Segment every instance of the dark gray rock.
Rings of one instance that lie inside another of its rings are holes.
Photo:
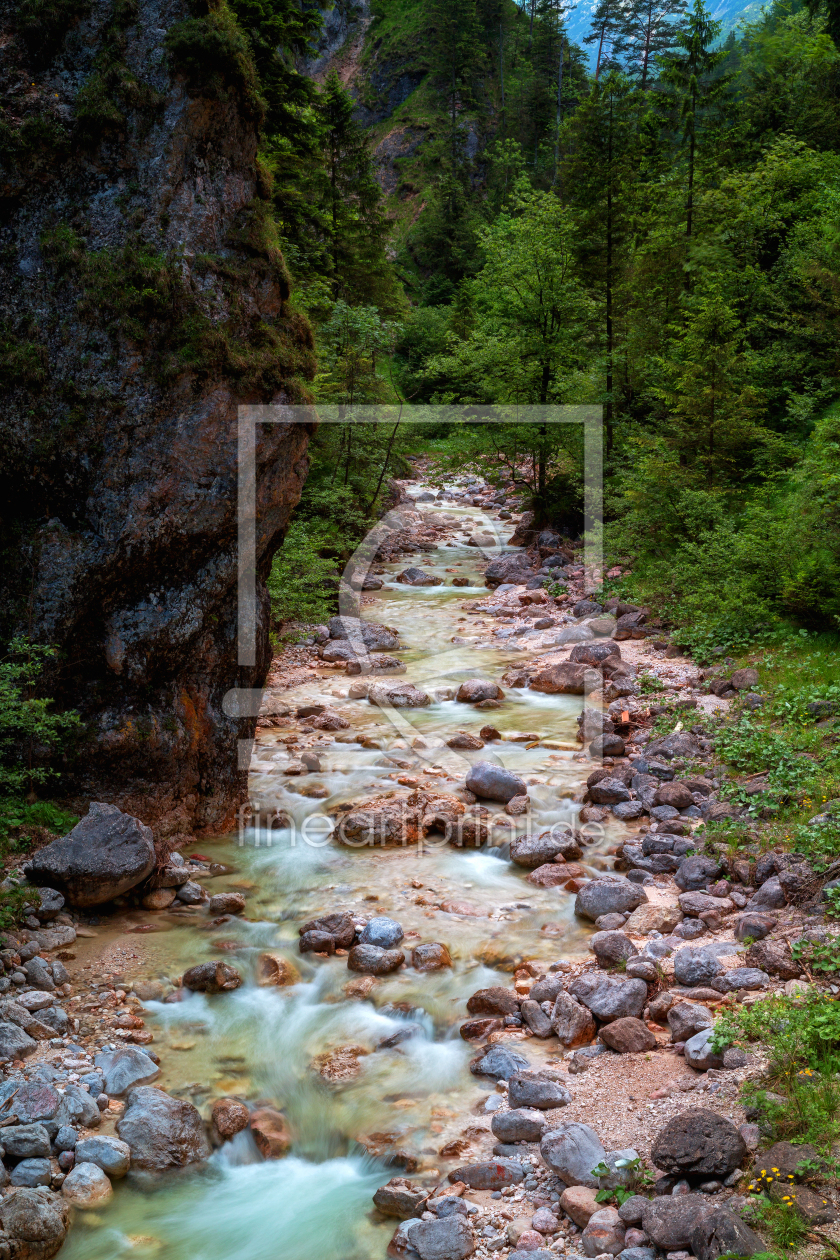
[[[489,761],[479,761],[472,766],[466,778],[466,788],[477,797],[506,803],[516,796],[527,795],[527,786],[522,778]]]
[[[669,1121],[659,1133],[652,1147],[651,1159],[655,1166],[667,1174],[706,1180],[712,1177],[724,1177],[740,1166],[747,1155],[747,1148],[741,1135],[733,1124],[718,1114],[706,1108],[696,1108],[675,1117]]]
[[[378,916],[369,921],[361,933],[359,939],[361,944],[370,944],[386,950],[394,949],[402,941],[404,933],[400,924],[394,920],[384,916]]]
[[[721,993],[743,990],[754,990],[767,987],[770,982],[770,976],[765,972],[755,967],[740,967],[729,970],[711,981],[711,986]]]
[[[642,1221],[645,1209],[650,1201],[645,1196],[635,1195],[625,1200],[618,1208],[620,1218],[628,1225],[640,1225]]]
[[[577,849],[577,856],[581,856],[581,851],[569,834],[561,832],[545,832],[541,834],[526,834],[513,838],[510,843],[510,857],[514,863],[527,869],[535,869],[543,864],[552,862],[557,856],[567,857],[570,839]]]
[[[508,1080],[516,1074],[528,1069],[529,1065],[528,1060],[516,1052],[500,1045],[492,1045],[483,1056],[469,1065],[471,1072],[475,1075],[483,1075],[493,1077],[497,1079]]]
[[[642,1216],[641,1227],[655,1245],[663,1251],[668,1252],[684,1249],[689,1245],[692,1233],[697,1223],[699,1214],[707,1210],[707,1201],[699,1194],[685,1194],[677,1196],[666,1195],[647,1200]]]
[[[43,923],[50,922],[62,911],[65,905],[65,899],[59,891],[45,886],[38,889],[39,903],[36,912],[36,917]]]
[[[458,1213],[441,1219],[408,1223],[407,1233],[410,1245],[422,1260],[462,1260],[473,1253],[475,1246],[472,1231],[464,1217]]]
[[[19,1159],[42,1158],[49,1158],[51,1151],[50,1138],[46,1128],[42,1124],[9,1125],[2,1130],[2,1145],[7,1155]]]
[[[685,1044],[684,1054],[687,1064],[699,1071],[705,1071],[711,1068],[720,1068],[723,1064],[722,1054],[714,1051],[712,1045],[714,1033],[712,1029],[698,1031]]]
[[[61,1195],[52,1193],[44,1187],[33,1188],[14,1188],[0,1202],[0,1228],[11,1244],[10,1253],[14,1260],[50,1260],[58,1253],[66,1237],[70,1207]]]
[[[52,1172],[49,1158],[25,1158],[13,1168],[10,1177],[10,1184],[14,1187],[27,1187],[48,1186],[51,1180]]]
[[[606,777],[599,780],[589,787],[589,795],[594,804],[614,806],[622,802],[630,802],[630,792],[628,788],[619,778]]]
[[[400,583],[412,586],[437,586],[442,585],[443,579],[430,574],[419,568],[415,567],[410,567],[399,574],[396,580]]]
[[[20,1027],[13,1023],[2,1020],[0,1024],[0,1063],[23,1059],[32,1054],[37,1049],[37,1042],[26,1034]]]
[[[117,1124],[118,1137],[131,1149],[131,1170],[155,1173],[204,1161],[210,1155],[210,1148],[199,1112],[192,1104],[172,1097],[160,1089],[140,1085],[128,1095],[125,1112]]]
[[[591,1126],[572,1121],[564,1122],[544,1135],[540,1145],[541,1156],[546,1166],[568,1186],[579,1185],[599,1188],[598,1178],[591,1171],[603,1160],[606,1151]]]
[[[773,910],[783,908],[786,904],[786,898],[778,876],[773,875],[760,886],[747,904],[747,910]]]
[[[124,1178],[129,1169],[131,1153],[127,1143],[111,1136],[99,1135],[80,1139],[75,1146],[76,1161],[95,1164],[112,1179]]]
[[[508,1094],[510,1105],[515,1108],[546,1110],[568,1105],[571,1101],[571,1095],[562,1083],[541,1075],[537,1072],[516,1072],[508,1081],[509,1090]]]
[[[708,1008],[697,1003],[685,1001],[680,1001],[671,1006],[667,1013],[667,1019],[671,1032],[671,1041],[674,1043],[687,1041],[697,1033],[712,1026],[713,1018]]]
[[[647,984],[641,979],[622,980],[596,975],[583,975],[569,984],[569,993],[585,1005],[596,1018],[603,1023],[626,1017],[641,1017],[647,998]]]
[[[182,978],[182,985],[189,990],[214,994],[231,991],[241,986],[243,978],[236,968],[221,960],[211,960],[194,966],[185,971]]]
[[[674,954],[674,972],[677,983],[690,987],[707,984],[724,970],[719,960],[709,951],[703,948],[694,949],[682,948]]]
[[[589,946],[595,954],[600,967],[605,968],[613,967],[639,954],[637,948],[626,934],[620,930],[596,932],[590,939]]]
[[[547,975],[538,979],[532,986],[529,995],[531,999],[541,1003],[545,1001],[554,1002],[564,986],[564,975],[558,972]]]
[[[381,624],[369,622],[350,616],[333,616],[328,623],[330,638],[334,640],[349,640],[354,646],[360,642],[369,651],[392,651],[399,647],[398,634]]]
[[[690,1235],[689,1244],[697,1260],[717,1260],[721,1257],[731,1255],[746,1257],[766,1252],[766,1245],[756,1232],[732,1211],[724,1207],[715,1207],[699,1215]]]
[[[160,1075],[160,1069],[148,1055],[138,1048],[124,1047],[112,1052],[104,1052],[95,1056],[95,1065],[102,1071],[104,1078],[104,1092],[113,1097],[119,1097],[136,1086],[145,1085],[154,1080]]]
[[[400,967],[405,961],[405,955],[401,950],[391,949],[385,949],[373,944],[360,944],[352,947],[348,956],[348,969],[360,973],[372,975],[383,975],[392,973]]]
[[[700,855],[695,855],[684,858],[674,876],[675,882],[682,891],[697,891],[702,890],[718,879],[722,869],[718,860]]]
[[[38,1012],[38,1018],[40,1022],[53,1030],[56,1035],[65,1036],[71,1031],[71,1021],[69,1016],[62,1006],[55,1005],[44,1009]]]
[[[491,1130],[500,1141],[508,1143],[521,1142],[539,1142],[548,1126],[548,1122],[540,1109],[517,1108],[504,1112],[496,1112],[491,1119]]]
[[[546,1038],[552,1034],[552,1022],[542,1009],[538,1002],[527,998],[521,1003],[520,1012],[523,1022],[538,1038]]]
[[[93,1096],[75,1084],[69,1082],[64,1088],[64,1092],[59,1106],[52,1120],[45,1123],[48,1130],[53,1125],[57,1128],[67,1125],[77,1128],[98,1128],[101,1122],[101,1114]]]
[[[575,915],[594,921],[605,913],[630,912],[649,900],[641,888],[630,881],[618,876],[592,879],[578,892],[575,902]]]
[[[59,889],[73,906],[86,907],[104,903],[126,892],[146,879],[153,869],[155,857],[152,830],[138,819],[109,804],[92,801],[87,815],[67,834],[36,852],[24,869],[31,882]]]
[[[42,958],[35,956],[23,965],[23,969],[29,983],[33,987],[44,992],[53,992],[56,986],[50,968]]]
[[[60,1152],[74,1150],[78,1139],[78,1132],[73,1126],[65,1125],[60,1127],[53,1141],[54,1148]]]

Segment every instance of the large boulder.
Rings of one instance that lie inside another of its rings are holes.
[[[647,895],[640,886],[623,877],[618,876],[593,879],[581,888],[576,897],[575,906],[575,915],[594,921],[604,914],[630,912],[648,901]]]
[[[548,1110],[567,1105],[571,1102],[571,1095],[562,1083],[536,1072],[519,1072],[509,1078],[508,1085],[508,1096],[511,1107],[519,1109],[529,1109]]]
[[[761,939],[751,943],[745,957],[747,965],[784,980],[797,979],[802,975],[802,969],[799,963],[794,959],[786,942],[782,940]]]
[[[233,990],[241,986],[242,977],[235,967],[221,960],[198,964],[190,968],[183,974],[182,981],[183,987],[195,991],[216,994]]]
[[[708,1028],[697,1032],[685,1042],[684,1055],[687,1064],[698,1071],[706,1071],[712,1068],[720,1068],[723,1064],[723,1056],[714,1049],[714,1029]]]
[[[126,1175],[129,1169],[131,1154],[128,1144],[113,1136],[97,1135],[78,1140],[75,1149],[75,1156],[77,1163],[82,1162],[96,1165],[112,1179],[119,1179]]]
[[[641,1019],[633,1017],[622,1017],[608,1024],[601,1030],[600,1038],[608,1047],[618,1053],[640,1053],[653,1050],[657,1047],[656,1037]]]
[[[10,1254],[13,1260],[50,1260],[60,1251],[66,1236],[70,1209],[67,1200],[43,1187],[33,1189],[14,1188],[0,1202],[0,1228],[11,1244]]]
[[[160,1075],[160,1068],[148,1055],[138,1048],[130,1047],[122,1047],[115,1051],[101,1053],[95,1056],[95,1065],[104,1073],[104,1091],[110,1096],[119,1096],[140,1085],[147,1085]]]
[[[604,1158],[606,1151],[591,1126],[578,1122],[563,1122],[543,1136],[540,1146],[540,1153],[545,1165],[568,1186],[586,1186],[598,1189],[600,1180],[591,1172]]]
[[[685,1042],[701,1031],[712,1027],[713,1018],[708,1008],[698,1003],[687,1001],[680,1001],[671,1006],[667,1013],[667,1021],[671,1031],[671,1039],[673,1043]]]
[[[88,907],[108,902],[139,884],[151,874],[155,861],[153,834],[139,819],[124,813],[115,806],[100,802],[92,802],[87,815],[67,834],[36,852],[24,869],[32,883],[60,889],[71,904],[78,907]]]
[[[527,785],[519,776],[492,762],[479,761],[472,766],[466,778],[466,788],[477,797],[507,803],[516,796],[527,795]]]
[[[539,1142],[549,1123],[540,1109],[522,1108],[494,1113],[491,1122],[491,1131],[503,1143],[521,1142]]]
[[[525,1173],[522,1164],[515,1160],[507,1159],[498,1159],[465,1166],[456,1169],[448,1174],[451,1183],[461,1182],[472,1189],[499,1190],[507,1186],[518,1184],[524,1179]]]
[[[513,990],[500,986],[493,986],[474,992],[467,1001],[467,1011],[473,1015],[483,1015],[503,1016],[519,1014],[519,998]]]
[[[97,1165],[91,1162],[80,1162],[78,1154],[73,1169],[69,1172],[62,1186],[62,1194],[72,1206],[82,1209],[91,1209],[102,1206],[109,1201],[113,1193],[111,1182],[103,1170]]]
[[[420,1256],[421,1260],[464,1260],[476,1250],[472,1231],[464,1217],[459,1214],[454,1214],[440,1219],[425,1220],[410,1223],[407,1231],[410,1247]]]
[[[647,983],[639,978],[622,980],[598,974],[584,974],[569,983],[569,992],[588,1008],[598,1021],[606,1024],[625,1017],[640,1018],[647,999]]]
[[[738,1216],[726,1207],[717,1206],[697,1215],[688,1242],[697,1260],[718,1260],[723,1256],[747,1257],[767,1252],[767,1248],[759,1235]]]
[[[345,616],[333,616],[327,624],[330,636],[332,640],[347,640],[358,645],[359,641],[370,651],[391,651],[399,648],[399,640],[396,632],[381,624],[367,622],[355,617]]]
[[[637,955],[638,951],[627,935],[622,930],[603,930],[593,934],[589,942],[589,946],[595,954],[600,968],[608,968],[616,966]]]
[[[539,834],[527,833],[513,838],[510,843],[510,857],[514,863],[527,869],[535,869],[544,864],[551,863],[558,857],[567,858],[575,849],[577,858],[581,856],[582,851],[571,833],[557,830]]]
[[[0,1020],[0,1063],[5,1063],[26,1058],[37,1049],[37,1042],[14,1023],[4,1020]]]
[[[468,679],[460,685],[455,697],[458,702],[475,704],[485,700],[500,700],[504,698],[504,692],[496,683],[490,680],[478,679]]]
[[[373,1197],[374,1206],[384,1215],[406,1220],[420,1215],[429,1196],[428,1192],[405,1178],[395,1177],[384,1185],[378,1188]]]
[[[723,972],[724,968],[719,959],[709,950],[702,948],[681,948],[674,956],[674,975],[678,984],[689,987],[705,985]]]
[[[484,1075],[507,1081],[516,1074],[521,1072],[529,1067],[528,1061],[520,1053],[497,1044],[491,1046],[482,1056],[470,1065],[471,1072],[475,1075]]]
[[[630,801],[630,791],[620,779],[608,776],[604,776],[589,788],[589,795],[594,803],[600,805],[615,805]]]
[[[716,881],[722,870],[718,860],[700,855],[693,855],[684,858],[674,876],[674,881],[682,891],[697,891],[705,889],[708,885]]]
[[[653,1145],[651,1159],[655,1166],[670,1175],[705,1179],[725,1177],[741,1165],[747,1154],[747,1148],[743,1138],[733,1124],[724,1117],[706,1108],[696,1108],[675,1117],[669,1121],[659,1133]]]
[[[587,691],[595,690],[601,681],[600,675],[583,663],[563,662],[546,666],[531,677],[529,685],[531,689],[549,694],[564,694],[583,695]],[[586,685],[591,681],[594,685]]]
[[[562,1046],[570,1049],[590,1044],[595,1036],[596,1028],[594,1018],[587,1007],[574,999],[569,993],[561,992],[556,998],[552,1013],[552,1027]]]
[[[438,586],[443,583],[443,579],[434,575],[430,574],[418,567],[410,567],[397,576],[396,581],[402,584],[413,586]]]
[[[428,706],[431,702],[430,696],[410,683],[380,682],[372,685],[369,689],[367,697],[369,703],[382,708],[418,708]]]
[[[389,974],[399,968],[405,961],[405,955],[402,950],[392,949],[386,949],[370,944],[359,944],[352,947],[348,956],[348,970],[375,976]]]
[[[51,1155],[50,1138],[46,1128],[40,1124],[29,1124],[25,1125],[12,1125],[3,1129],[3,1147],[6,1154],[16,1159],[24,1159],[47,1158]]]
[[[117,1124],[118,1137],[131,1149],[131,1170],[155,1173],[204,1161],[209,1157],[210,1148],[199,1112],[192,1104],[173,1097],[158,1088],[141,1086],[132,1090],[128,1097],[125,1112]]]
[[[709,1206],[705,1197],[694,1193],[675,1196],[662,1196],[646,1201],[642,1214],[641,1227],[655,1245],[666,1252],[687,1248],[699,1215]]]

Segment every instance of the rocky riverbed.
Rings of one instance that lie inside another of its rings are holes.
[[[782,854],[735,858],[695,836],[702,823],[732,814],[702,718],[733,701],[762,704],[753,671],[699,670],[640,607],[591,600],[594,578],[569,540],[534,528],[513,494],[465,481],[439,492],[407,482],[367,565],[348,578],[351,608],[274,661],[251,762],[251,800],[238,835],[157,854],[148,827],[111,807],[94,805],[72,834],[41,850],[9,879],[33,884],[26,928],[5,934],[0,1021],[3,1187],[0,1220],[12,1256],[53,1256],[73,1221],[65,1254],[99,1260],[131,1253],[214,1259],[275,1256],[278,1237],[293,1260],[486,1257],[620,1256],[622,1260],[710,1260],[766,1247],[743,1215],[750,1165],[766,1140],[740,1101],[740,1085],[763,1074],[760,1055],[715,1049],[709,1034],[717,1011],[816,984],[792,957],[791,941],[825,933],[808,866]],[[803,1209],[832,1237],[837,1217],[828,1187],[800,1187]],[[782,1169],[791,1153],[776,1149],[761,1157]],[[615,1187],[641,1191],[617,1206]]]

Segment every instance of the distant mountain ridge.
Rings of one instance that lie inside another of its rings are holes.
[[[745,4],[740,0],[720,0],[716,3],[712,0],[709,6],[715,19],[722,22],[722,37],[726,37],[730,31],[737,27],[742,19],[755,20],[760,16],[763,7],[767,7],[766,0],[752,0]],[[598,0],[578,0],[576,7],[569,13],[566,23],[566,29],[572,41],[584,49],[593,68],[597,57],[597,44],[584,45],[583,39],[589,33],[592,23],[592,15],[597,5]]]

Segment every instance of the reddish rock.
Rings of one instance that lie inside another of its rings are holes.
[[[247,1106],[241,1101],[231,1098],[221,1098],[214,1102],[211,1113],[212,1121],[220,1136],[227,1139],[231,1138],[248,1126],[250,1121],[250,1113]]]
[[[412,965],[415,970],[424,972],[444,969],[452,966],[452,960],[448,948],[442,943],[429,943],[416,946],[412,951]]]
[[[273,1108],[266,1107],[255,1110],[250,1117],[250,1128],[256,1144],[264,1158],[279,1158],[286,1154],[291,1144],[291,1138],[285,1117]]]

